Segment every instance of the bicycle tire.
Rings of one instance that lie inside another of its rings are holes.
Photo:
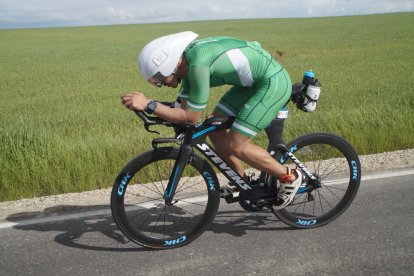
[[[141,154],[129,162],[117,177],[111,193],[111,210],[114,221],[123,234],[132,241],[144,247],[155,249],[165,249],[174,248],[188,244],[201,234],[214,218],[218,209],[220,200],[219,193],[219,184],[216,174],[206,160],[194,153],[190,161],[186,166],[182,176],[177,185],[177,189],[172,204],[166,205],[163,195],[175,162],[179,154],[179,148],[158,148]]]
[[[361,168],[359,158],[356,152],[350,144],[343,138],[335,134],[320,132],[315,132],[300,137],[287,144],[287,148],[320,180],[320,187],[311,191],[305,192],[308,184],[303,184],[296,195],[293,201],[286,208],[279,210],[274,210],[275,215],[283,222],[295,228],[313,228],[325,225],[331,222],[340,216],[350,205],[354,199],[359,189],[361,177]],[[275,156],[279,162],[286,165],[296,165],[284,155],[280,153]]]

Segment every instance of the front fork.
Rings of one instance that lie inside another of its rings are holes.
[[[187,145],[185,144],[181,146],[180,150],[179,155],[176,161],[169,179],[169,181],[164,193],[164,198],[163,196],[166,205],[170,205],[173,204],[173,199],[180,179],[187,163],[191,162],[192,151],[193,153],[192,148],[189,144]]]

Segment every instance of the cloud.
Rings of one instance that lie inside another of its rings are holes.
[[[21,27],[39,27],[62,26],[144,23],[179,21],[227,19],[244,18],[273,18],[330,16],[410,11],[414,11],[414,1],[410,0],[323,0],[295,0],[287,1],[275,0],[271,1],[265,0],[219,0],[199,1],[177,0],[173,1],[167,0],[152,1],[134,0],[87,0],[0,0],[0,28]]]
[[[107,10],[108,13],[111,18],[124,19],[133,19],[134,17],[134,16],[131,12],[121,9],[117,9],[112,7],[108,7]]]

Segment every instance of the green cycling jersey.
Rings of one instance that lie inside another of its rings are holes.
[[[258,132],[269,124],[277,111],[281,109],[290,95],[290,79],[286,72],[280,64],[276,62],[268,52],[264,50],[258,42],[251,42],[229,37],[212,37],[192,42],[184,53],[188,66],[188,73],[187,78],[183,80],[180,91],[180,97],[186,99],[188,108],[199,112],[206,108],[209,97],[210,87],[225,85],[233,85],[232,89],[226,93],[218,105],[219,110],[228,115],[236,116],[235,129],[248,136],[255,136]],[[256,120],[251,117],[259,116],[260,120]]]

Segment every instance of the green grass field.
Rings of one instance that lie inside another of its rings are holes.
[[[260,42],[270,53],[283,52],[278,59],[289,71],[294,82],[300,81],[305,70],[314,69],[322,84],[321,99],[315,112],[309,115],[290,106],[291,116],[287,123],[286,140],[311,131],[330,131],[338,133],[350,141],[361,155],[414,147],[414,12],[381,15],[300,19],[237,20],[138,25],[38,29],[0,30],[0,201],[69,192],[75,192],[110,187],[121,168],[135,155],[150,148],[150,140],[158,136],[146,133],[136,115],[121,106],[119,97],[127,91],[143,91],[151,99],[174,100],[178,91],[166,88],[158,89],[142,81],[137,71],[136,58],[141,48],[150,40],[165,34],[192,29],[203,37],[218,35],[227,35]],[[227,88],[212,89],[209,113]],[[267,143],[261,134],[255,141],[263,147]]]

